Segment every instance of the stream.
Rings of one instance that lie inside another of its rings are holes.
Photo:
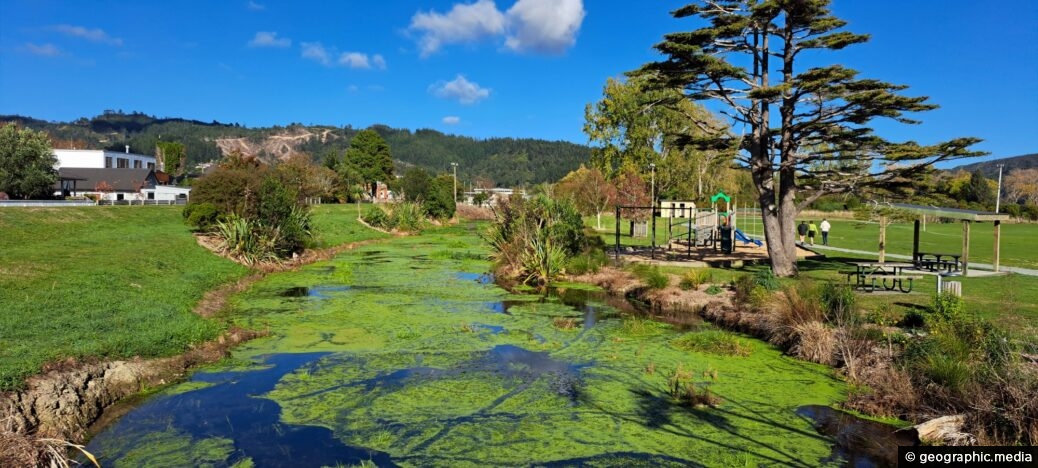
[[[831,410],[847,390],[827,367],[790,359],[766,343],[746,338],[749,356],[731,356],[685,351],[673,343],[687,334],[716,329],[706,324],[684,331],[638,317],[600,291],[577,285],[559,287],[546,297],[510,293],[492,283],[485,248],[468,226],[458,226],[360,248],[296,271],[270,275],[234,299],[228,319],[236,325],[270,332],[270,336],[242,344],[228,359],[195,372],[191,379],[155,393],[99,432],[86,447],[106,466],[560,466],[583,465],[628,466],[841,466],[886,466],[888,426],[872,424],[856,429],[861,420]],[[669,394],[671,376],[682,373],[695,387],[720,399],[714,407],[683,406]],[[848,442],[847,432],[867,434],[871,452]]]

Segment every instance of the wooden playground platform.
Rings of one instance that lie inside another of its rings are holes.
[[[662,265],[689,266],[736,267],[741,265],[768,262],[769,258],[766,246],[758,246],[752,243],[735,242],[734,250],[730,253],[725,253],[710,246],[693,246],[690,250],[686,243],[672,243],[670,247],[666,246],[656,246],[654,254],[650,247],[623,247],[620,252],[620,257],[627,261],[640,262],[649,262]],[[810,258],[821,257],[817,253],[797,246],[797,258]]]

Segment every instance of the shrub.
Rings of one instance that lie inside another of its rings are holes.
[[[768,291],[775,291],[779,289],[781,285],[778,279],[770,268],[758,270],[753,274],[753,280],[755,284],[762,287]]]
[[[199,203],[192,202],[186,205],[182,213],[186,223],[200,231],[209,231],[215,228],[215,224],[219,220],[220,214],[216,206],[209,202]]]
[[[711,277],[710,271],[707,269],[700,269],[696,268],[688,271],[682,276],[678,286],[685,290],[697,290],[701,285],[710,281]]]
[[[584,230],[582,219],[571,203],[564,200],[557,201],[541,196],[530,200],[515,197],[495,208],[495,221],[483,235],[484,240],[490,244],[492,252],[491,256],[497,265],[499,276],[521,278],[524,282],[546,285],[561,273],[567,259],[585,250],[589,246]]]
[[[710,295],[715,295],[720,294],[723,290],[717,285],[712,285],[707,288],[706,293]]]
[[[826,317],[829,321],[841,324],[850,324],[855,322],[855,315],[854,310],[855,296],[853,290],[847,284],[832,282],[826,282],[821,285],[819,296],[825,311]]]
[[[392,218],[378,205],[371,205],[366,208],[361,217],[362,220],[369,225],[377,229],[390,230],[395,226]]]
[[[424,229],[425,219],[422,207],[416,203],[404,202],[394,206],[392,212],[392,223],[395,228],[401,231],[415,233],[419,233]]]
[[[711,393],[708,384],[704,384],[699,388],[694,381],[694,372],[684,370],[680,364],[671,375],[668,380],[668,388],[670,396],[677,402],[681,404],[694,407],[701,406],[708,406],[715,407],[721,403],[721,399]],[[712,378],[716,381],[716,373],[712,373]]]
[[[962,317],[965,312],[965,304],[961,298],[952,294],[946,293],[938,293],[933,298],[933,302],[931,306],[931,312],[933,317],[939,321],[949,321],[956,320]]]
[[[654,267],[644,271],[640,276],[642,279],[650,289],[661,289],[666,288],[669,284],[669,276],[663,273],[657,268]]]
[[[608,255],[602,250],[591,247],[568,260],[565,268],[567,273],[571,274],[580,275],[587,273],[597,273],[601,267],[609,262]]]

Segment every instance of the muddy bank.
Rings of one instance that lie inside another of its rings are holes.
[[[26,466],[40,462],[39,455],[48,452],[38,439],[50,438],[77,443],[84,441],[90,426],[101,417],[105,410],[119,401],[147,390],[180,380],[194,366],[217,361],[226,356],[231,348],[266,333],[238,328],[232,328],[213,341],[199,344],[182,355],[164,358],[85,362],[70,360],[47,365],[42,374],[27,379],[25,390],[0,393],[0,466]],[[210,317],[224,309],[230,297],[244,290],[270,272],[292,270],[311,263],[329,259],[340,253],[379,240],[371,240],[345,244],[325,249],[310,250],[286,262],[278,264],[256,265],[258,272],[206,293],[193,311],[201,316]],[[212,251],[211,243],[200,237],[199,243]]]

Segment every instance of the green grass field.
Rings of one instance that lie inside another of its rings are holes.
[[[1038,332],[1038,277],[1013,274],[1008,276],[953,278],[963,283],[964,298],[969,309],[978,315],[1010,328],[1032,335]],[[867,311],[895,316],[909,310],[928,306],[936,287],[936,277],[927,274],[921,281],[915,281],[912,294],[858,294],[860,303]],[[1002,224],[1001,265],[1038,269],[1038,250],[1030,246],[1038,237],[1038,224]],[[830,239],[830,246],[872,252],[878,251],[879,225],[851,220],[834,219]],[[825,261],[800,261],[801,279],[782,280],[787,283],[805,280],[820,281],[845,281],[845,277],[837,272],[847,269],[846,262],[867,259],[876,260],[876,254],[854,254],[830,251]],[[961,249],[962,224],[957,222],[945,224],[930,223],[920,235],[920,251],[958,253]],[[991,223],[974,223],[971,227],[970,262],[991,263],[993,252],[993,228]],[[887,233],[887,254],[911,255],[913,223],[890,224]],[[765,266],[750,266],[736,269],[710,269],[714,283],[726,283],[740,275],[750,273]],[[609,247],[614,244],[615,217],[603,214],[600,236]],[[649,246],[649,237],[630,238],[626,221],[622,226],[621,245]],[[657,246],[666,243],[666,219],[657,219]],[[678,275],[688,271],[687,267],[663,267],[664,271]],[[585,224],[596,228],[596,217],[586,217]],[[743,229],[752,230],[744,219]],[[815,243],[822,243],[819,235]],[[760,230],[759,221],[755,229]]]
[[[1038,224],[1011,224],[1003,223],[1001,227],[1001,265],[1034,269],[1038,269]],[[879,224],[833,218],[829,242],[830,246],[878,253]],[[962,245],[962,226],[960,222],[947,223],[927,223],[925,232],[920,232],[920,252],[960,253]],[[993,223],[972,223],[970,234],[970,261],[991,264],[993,259]],[[888,226],[886,253],[891,254],[912,255],[913,223],[898,223]],[[599,236],[611,247],[615,242],[615,216],[603,214]],[[622,221],[620,241],[622,245],[650,246],[650,237],[630,237],[628,221]],[[656,245],[665,245],[668,239],[667,232],[668,219],[658,218],[656,229]],[[760,222],[753,223],[748,219],[742,219],[738,227],[748,234],[763,237]],[[596,217],[585,217],[585,225],[596,228]],[[686,232],[687,228],[675,226],[672,231],[676,234]],[[816,244],[821,244],[820,234],[816,239]],[[816,224],[821,221],[814,218]]]
[[[192,344],[216,337],[225,324],[196,316],[190,311],[206,291],[246,274],[247,269],[200,248],[182,219],[180,207],[149,206],[117,207],[9,208],[0,210],[0,373],[0,391],[18,388],[27,376],[37,373],[45,363],[69,358],[116,358],[169,356],[185,351]],[[357,224],[354,206],[326,205],[315,208],[313,220],[319,248],[384,235]]]

